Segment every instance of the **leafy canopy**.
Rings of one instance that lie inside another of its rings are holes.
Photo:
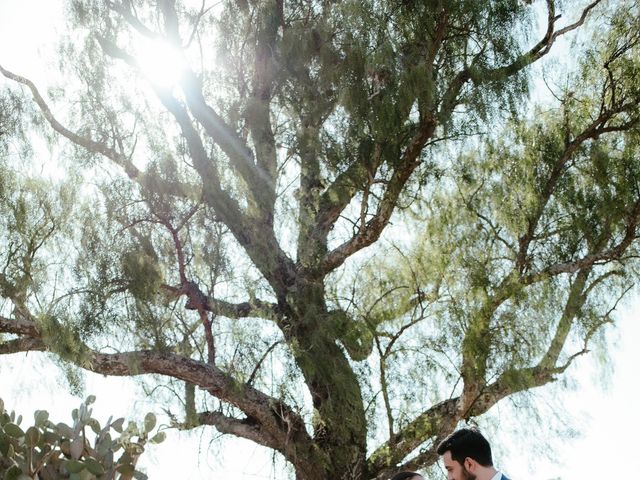
[[[60,40],[58,70],[64,84],[38,85],[3,66],[0,70],[9,82],[3,98],[1,185],[0,353],[49,350],[67,362],[106,375],[144,375],[157,400],[167,408],[176,428],[208,426],[280,452],[298,479],[386,479],[402,468],[429,470],[437,458],[433,447],[462,421],[480,419],[498,402],[553,382],[601,335],[618,301],[636,280],[640,201],[638,148],[640,4],[632,0],[613,2],[431,1],[329,1],[239,0],[214,3],[74,0],[67,3],[70,34]],[[27,147],[42,135],[62,150],[56,161],[62,180],[35,174],[29,164],[43,153]],[[535,106],[529,98],[531,77],[539,74],[559,47],[568,69],[547,74],[548,98]]]

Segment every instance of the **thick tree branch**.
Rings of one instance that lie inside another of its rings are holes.
[[[279,295],[283,295],[287,285],[292,284],[295,275],[293,263],[279,246],[271,225],[258,222],[244,214],[236,201],[223,190],[217,168],[207,155],[202,141],[183,105],[165,89],[154,87],[155,93],[168,111],[174,116],[186,141],[196,169],[203,181],[203,198],[206,204],[212,207],[229,228],[236,239],[248,254],[251,259]],[[112,57],[121,59],[134,68],[139,68],[136,59],[106,39],[98,37],[105,52]]]
[[[610,110],[605,110],[576,136],[573,140],[567,142],[563,151],[555,161],[540,193],[536,209],[528,218],[526,231],[518,240],[518,251],[516,259],[516,266],[520,274],[524,273],[528,265],[528,252],[530,244],[534,240],[537,227],[547,205],[554,193],[557,186],[566,170],[567,164],[576,153],[587,141],[596,139],[603,134],[615,132],[623,132],[633,127],[636,122],[626,123],[619,125],[610,125],[609,122],[615,119],[617,115],[629,109],[631,105],[621,104]]]
[[[276,45],[277,33],[280,26],[280,11],[282,7],[282,0],[271,2],[265,2],[259,10],[259,15],[252,84],[252,95],[246,117],[256,153],[257,167],[266,177],[268,189],[265,193],[265,199],[269,202],[260,206],[264,209],[269,222],[273,222],[274,206],[276,197],[275,190],[277,170],[277,163],[274,133],[271,123],[271,102],[277,70],[277,66],[274,60],[274,53],[277,49]]]
[[[2,316],[0,316],[0,333],[9,333],[19,335],[25,335],[32,338],[39,338],[40,332],[34,321],[22,317],[22,316],[10,319]]]
[[[371,455],[368,460],[370,477],[374,477],[388,469],[392,469],[414,450],[431,437],[445,435],[453,429],[459,420],[457,406],[458,398],[453,398],[436,404],[421,414],[403,428],[392,438],[376,449]]]
[[[564,336],[562,320],[558,327],[556,334],[547,351],[535,366],[518,369],[514,368],[508,369],[501,374],[496,381],[485,387],[468,412],[466,417],[476,417],[486,412],[500,400],[516,393],[539,387],[556,380],[557,376],[565,372],[576,359],[588,352],[588,343],[595,331],[608,321],[609,312],[603,321],[594,326],[587,334],[584,348],[570,356],[563,364],[553,364],[551,360],[555,358],[557,363],[558,355],[556,338]],[[565,311],[574,316],[586,299],[582,298],[570,298]],[[574,285],[582,286],[582,279],[577,279]],[[577,304],[571,304],[574,300],[576,300]]]
[[[476,417],[486,412],[500,400],[516,393],[542,386],[555,380],[555,377],[565,371],[568,365],[564,365],[560,367],[554,367],[546,369],[539,366],[527,368],[507,370],[494,382],[485,387],[473,403],[471,408],[466,414],[466,418]]]
[[[253,299],[247,302],[234,303],[208,296],[203,298],[203,304],[205,309],[217,316],[222,316],[232,319],[238,319],[252,317],[270,320],[276,322],[282,317],[283,313],[277,304],[268,302],[258,299]],[[160,287],[166,292],[177,297],[184,294],[182,286],[172,286],[164,284]]]
[[[221,300],[208,297],[207,302],[210,311],[217,315],[226,316],[224,317],[235,319],[250,317],[262,318],[277,322],[283,316],[277,304],[263,301],[258,299],[254,299],[249,302],[244,302],[235,304]]]
[[[182,380],[189,384],[196,385],[218,398],[237,407],[249,416],[243,421],[215,413],[207,412],[199,416],[200,423],[215,426],[220,432],[234,434],[281,452],[285,457],[298,467],[312,472],[319,459],[315,457],[319,454],[307,432],[302,418],[284,403],[257,390],[246,383],[239,383],[215,366],[170,353],[163,353],[152,351],[141,351],[111,354],[97,352],[85,347],[80,367],[100,374],[114,376],[132,376],[148,374],[159,374]],[[10,354],[34,351],[49,351],[48,346],[39,338],[20,338],[0,343],[0,354]],[[0,332],[23,333],[37,333],[36,325],[0,318]]]
[[[273,438],[272,434],[264,429],[256,419],[249,417],[238,419],[230,417],[218,412],[204,412],[197,415],[201,425],[212,425],[221,433],[233,435],[250,440],[260,445],[275,449],[280,452],[295,465],[298,470],[313,471],[317,464],[317,454],[306,433],[292,430],[297,426],[293,424],[289,425],[291,419],[287,416],[281,418],[284,424],[292,429],[284,439],[278,438]]]
[[[91,352],[84,368],[104,375],[121,376],[132,376],[144,374],[157,374],[164,375],[197,385],[218,398],[239,408],[247,414],[257,419],[263,427],[283,443],[288,433],[283,427],[280,408],[298,425],[304,425],[302,420],[292,411],[278,400],[267,395],[250,386],[238,382],[214,365],[208,364],[170,353],[146,351],[111,354]]]
[[[218,315],[222,315],[231,318],[241,318],[252,317],[263,318],[275,321],[278,321],[282,314],[277,304],[263,301],[258,299],[254,299],[249,302],[235,304],[215,299],[212,306],[212,311]]]
[[[440,110],[440,118],[444,119],[450,116],[457,104],[457,100],[462,89],[467,82],[471,80],[477,85],[489,82],[504,80],[512,76],[549,53],[552,46],[559,37],[582,26],[589,14],[602,0],[596,0],[590,4],[583,10],[579,20],[556,31],[555,24],[559,17],[555,13],[555,0],[547,0],[547,29],[541,40],[529,50],[514,60],[511,64],[496,68],[479,68],[472,64],[461,70],[451,82],[444,93]]]
[[[581,271],[572,285],[570,293],[562,316],[557,326],[556,331],[547,351],[536,365],[532,367],[518,369],[512,368],[503,372],[497,380],[485,388],[469,412],[469,416],[477,416],[485,412],[501,399],[518,392],[542,386],[555,380],[557,376],[565,372],[576,358],[588,353],[588,343],[597,330],[610,321],[609,316],[616,307],[621,298],[628,292],[630,288],[626,289],[613,307],[603,316],[603,320],[595,324],[586,335],[583,349],[573,354],[562,364],[557,363],[568,334],[568,329],[587,299],[585,286],[588,275],[587,271]]]
[[[162,12],[164,19],[164,30],[169,39],[176,45],[180,45],[181,41],[179,29],[179,21],[176,9],[176,4],[175,0],[160,0],[158,3],[158,7]]]
[[[579,272],[571,285],[568,298],[549,347],[539,364],[539,368],[550,369],[556,366],[558,360],[575,319],[586,300],[584,292],[586,283],[590,273],[590,267]]]
[[[4,342],[0,342],[0,355],[11,354],[23,352],[27,353],[33,351],[46,351],[46,345],[41,340],[34,338],[19,338]]]
[[[277,399],[269,396],[247,384],[238,382],[215,365],[198,361],[172,353],[145,350],[111,354],[98,352],[83,345],[79,366],[95,373],[112,376],[134,376],[148,374],[165,375],[200,387],[219,399],[237,407],[250,417],[255,419],[266,434],[262,439],[270,439],[268,446],[282,452],[286,455],[295,453],[295,448],[310,447],[312,442],[307,432],[302,418],[289,407]],[[16,320],[0,317],[0,332],[29,335],[29,337],[10,341],[0,345],[0,352],[5,353],[14,353],[33,349],[41,351],[49,349],[43,341],[34,322],[27,320]]]
[[[304,452],[311,463],[313,455],[312,441],[307,432],[303,419],[282,401],[267,395],[248,384],[239,382],[212,363],[206,363],[172,353],[145,350],[111,354],[104,353],[93,350],[81,343],[79,356],[75,362],[84,369],[105,375],[116,376],[132,376],[148,374],[164,375],[198,386],[212,395],[240,409],[250,418],[254,419],[263,433],[259,443],[282,452],[293,464],[296,459],[297,452]],[[53,351],[43,339],[35,321],[28,314],[15,318],[0,317],[0,332],[26,336],[0,344],[0,354],[34,351]],[[297,465],[303,465],[307,462],[303,461]]]
[[[183,73],[181,85],[189,110],[211,138],[217,143],[230,160],[233,166],[247,184],[249,195],[256,198],[255,207],[260,211],[264,205],[272,208],[275,201],[275,180],[261,166],[256,164],[252,151],[241,138],[207,102],[203,94],[201,84],[196,75],[188,66]],[[174,0],[163,0],[159,5],[163,15],[165,32],[169,39],[174,45],[179,46],[181,42],[179,31],[179,21]],[[272,160],[275,161],[275,143],[273,143]],[[266,106],[268,122],[268,102]],[[271,219],[271,215],[265,215]]]
[[[327,237],[328,229],[318,228],[317,217],[320,211],[321,193],[324,188],[323,172],[321,165],[326,151],[323,145],[324,123],[335,106],[336,100],[332,94],[318,96],[318,92],[326,88],[312,71],[311,64],[290,70],[300,86],[296,93],[299,97],[298,104],[294,107],[296,130],[296,155],[299,159],[300,165],[299,188],[297,193],[298,211],[297,220],[299,228],[297,246],[297,263],[303,270],[316,272],[319,264],[327,251]],[[321,45],[328,41],[320,33],[315,32],[315,44],[312,56],[318,55]],[[329,7],[324,13],[330,11]]]
[[[142,23],[138,17],[134,14],[130,0],[125,0],[120,4],[113,2],[109,2],[109,8],[122,16],[137,32],[146,37],[152,39],[156,39],[160,37],[160,35],[152,30]]]
[[[360,159],[354,159],[346,170],[338,175],[332,184],[321,195],[316,223],[317,227],[325,234],[332,228],[342,212],[360,189],[364,188],[370,178],[374,177],[383,160],[381,155],[373,155],[372,158]],[[449,24],[449,11],[444,7],[439,15],[426,52],[426,63],[430,69],[430,74],[433,75],[433,63],[444,41]],[[421,122],[426,122],[425,117],[431,114],[434,106],[429,102],[420,101],[420,110]],[[428,91],[426,97],[430,96],[432,92]],[[429,81],[424,84],[430,85]]]
[[[319,229],[324,232],[328,232],[334,224],[356,193],[361,189],[372,172],[375,172],[379,166],[372,162],[368,169],[364,161],[358,159],[354,159],[347,169],[343,172],[339,174],[332,184],[322,193],[319,203],[318,215],[316,219],[316,223]]]
[[[461,401],[458,407],[461,415],[465,415],[486,383],[487,364],[491,349],[491,338],[489,331],[494,314],[499,307],[522,288],[515,273],[511,271],[495,289],[494,293],[488,296],[475,312],[470,312],[470,318],[462,343],[462,358],[461,373],[463,384],[463,392],[461,396]]]
[[[587,281],[590,271],[586,269],[580,271],[571,285],[568,297],[562,314],[555,328],[555,332],[547,350],[535,366],[517,369],[513,368],[508,369],[501,374],[496,381],[480,389],[476,398],[465,406],[467,411],[463,413],[463,418],[468,418],[481,415],[503,398],[518,392],[541,386],[555,380],[556,376],[564,372],[577,357],[588,352],[587,345],[594,332],[607,321],[600,322],[587,335],[584,348],[570,357],[564,364],[558,364],[559,358],[575,320],[587,299],[586,288]],[[608,318],[609,312],[604,318]]]
[[[486,382],[487,363],[490,355],[490,328],[491,322],[498,307],[527,285],[548,278],[550,274],[541,275],[534,280],[520,277],[514,269],[501,283],[473,316],[464,336],[462,347],[462,364],[461,371],[464,384],[462,399],[460,406],[463,416],[467,416],[467,412],[471,410]],[[564,345],[575,318],[586,299],[583,292],[593,262],[585,263],[581,268],[577,268],[570,273],[580,270],[576,278],[571,285],[568,299],[556,329],[556,333],[545,358],[539,367],[547,370],[554,366]]]
[[[547,29],[542,39],[528,51],[517,58],[515,61],[508,65],[493,69],[470,69],[470,78],[476,83],[483,83],[489,81],[494,81],[503,79],[513,75],[548,54],[556,40],[561,36],[566,34],[582,26],[590,13],[603,0],[595,0],[583,9],[580,17],[577,21],[562,28],[556,31],[555,24],[559,17],[555,15],[555,0],[547,0],[547,8],[548,14]]]
[[[251,418],[239,419],[227,416],[219,412],[203,412],[198,414],[198,426],[205,425],[209,425],[213,426],[221,433],[234,435],[243,438],[251,440],[257,444],[272,448],[275,439],[270,438],[269,433],[264,431],[258,422]]]
[[[300,160],[300,181],[298,205],[298,223],[299,227],[297,251],[297,263],[308,269],[315,269],[318,262],[327,251],[325,231],[316,229],[313,220],[318,210],[318,195],[322,185],[319,153],[320,135],[321,127],[318,122],[313,120],[313,116],[299,113],[301,125],[298,129],[297,135],[298,153]]]
[[[320,273],[325,275],[342,265],[347,258],[356,252],[374,243],[387,225],[396,206],[398,199],[411,175],[420,163],[419,157],[425,144],[432,135],[436,126],[435,118],[424,121],[403,154],[398,166],[394,171],[374,216],[367,222],[366,226],[350,239],[336,248],[325,256]]]
[[[247,184],[249,193],[256,197],[256,208],[263,204],[271,205],[274,201],[275,184],[266,171],[256,165],[251,151],[242,140],[206,102],[201,89],[200,84],[194,72],[189,70],[185,72],[182,87],[190,111],[197,120],[204,128],[207,133],[220,147],[230,159],[233,165]]]
[[[565,273],[574,273],[580,270],[590,269],[592,266],[617,260],[619,260],[625,252],[638,237],[638,225],[640,222],[640,200],[638,200],[629,214],[627,220],[624,236],[618,243],[610,248],[597,252],[588,254],[581,258],[574,260],[555,264],[546,268],[541,271],[523,277],[522,282],[525,284],[530,284],[538,282],[550,277]]]

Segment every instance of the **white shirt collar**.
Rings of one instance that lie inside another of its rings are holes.
[[[492,478],[491,480],[501,480],[502,476],[501,472],[498,471]]]

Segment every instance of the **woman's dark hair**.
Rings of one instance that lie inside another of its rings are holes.
[[[408,480],[416,476],[421,476],[421,475],[415,472],[407,471],[403,472],[398,473],[391,478],[391,480]]]
[[[462,465],[467,457],[471,458],[483,466],[488,467],[493,466],[490,444],[482,434],[475,428],[463,428],[454,432],[443,440],[439,445],[437,449],[438,455],[442,455],[446,452],[450,450],[452,459],[456,461]]]

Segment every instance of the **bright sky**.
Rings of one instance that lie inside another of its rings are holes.
[[[508,447],[497,451],[496,464],[512,478],[520,480],[549,479],[575,480],[629,476],[636,454],[635,433],[640,426],[640,411],[634,407],[639,396],[637,369],[640,364],[640,320],[640,301],[637,297],[620,308],[616,330],[609,333],[611,378],[603,382],[591,359],[580,362],[569,372],[577,377],[577,387],[573,392],[563,393],[562,399],[580,435],[576,438],[556,440],[552,443],[556,450],[550,459],[531,454],[531,442],[512,439],[510,430],[533,432],[544,439],[546,424],[517,426],[517,418],[500,418],[506,427],[490,440]],[[242,480],[281,479],[282,463],[273,467],[271,454],[249,442],[228,437],[222,449],[209,449],[209,441],[214,435],[212,428],[189,434],[169,431],[167,442],[158,446],[152,446],[142,458],[140,466],[146,470],[152,480],[232,478]],[[61,13],[56,0],[0,0],[0,63],[20,74],[30,77],[38,83],[46,79],[45,64],[53,61],[51,37],[62,30]],[[0,357],[0,394],[6,405],[24,415],[29,423],[31,411],[47,408],[55,421],[70,421],[70,412],[82,400],[65,393],[58,386],[65,381],[63,377],[43,355],[33,353]],[[86,379],[86,393],[98,395],[93,416],[103,423],[111,415],[140,419],[155,407],[132,399],[141,398],[133,381],[104,377],[88,373]]]

